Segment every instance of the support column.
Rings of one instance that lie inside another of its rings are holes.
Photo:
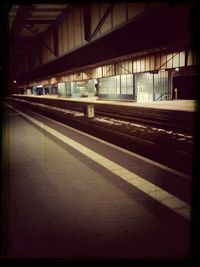
[[[173,100],[173,78],[174,70],[169,70],[168,73],[168,81],[169,95],[169,100]]]
[[[156,74],[153,74],[153,101],[155,101],[155,97],[154,86],[154,75]]]

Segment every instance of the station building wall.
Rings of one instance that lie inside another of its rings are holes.
[[[186,89],[184,89],[184,82],[181,82],[181,73],[184,68],[184,76],[187,76],[187,70],[198,64],[198,55],[196,51],[190,50],[188,51],[177,51],[170,53],[162,52],[154,54],[149,54],[145,56],[133,57],[127,60],[111,64],[104,65],[93,68],[87,68],[79,72],[53,77],[51,79],[42,81],[40,83],[58,86],[58,90],[57,92],[59,96],[70,97],[93,96],[97,94],[100,99],[123,99],[132,100],[140,102],[147,101],[153,101],[170,100],[174,98],[174,83],[179,85],[180,89],[179,97],[190,98],[192,93],[188,92],[194,90],[194,86],[189,83]],[[56,90],[54,90],[54,94],[56,94]],[[50,94],[53,94],[50,89]]]

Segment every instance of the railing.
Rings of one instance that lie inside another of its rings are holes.
[[[161,93],[159,97],[156,99],[154,100],[157,101],[161,99],[161,102],[163,100],[163,96],[167,96],[167,101],[169,98],[169,93],[168,92],[166,93]]]

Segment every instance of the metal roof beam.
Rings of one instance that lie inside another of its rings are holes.
[[[106,10],[103,16],[99,22],[93,33],[91,34],[90,39],[90,40],[94,38],[97,34],[98,32],[101,28],[106,19],[112,10],[114,4],[110,4]]]
[[[53,12],[51,13],[56,12],[62,12],[63,11],[63,7],[55,8],[39,8],[35,7],[37,8],[33,11],[36,12]]]
[[[43,45],[55,56],[56,56],[55,51],[52,50],[43,40],[42,38],[41,40]],[[27,27],[24,28],[26,28],[32,33],[35,35],[37,34],[37,31],[33,31],[31,28]]]
[[[27,5],[25,6],[20,6],[16,15],[14,22],[12,26],[11,33],[11,35],[19,35],[19,33],[22,29],[22,28],[24,25],[25,20],[30,16],[32,11],[35,9],[34,5]]]
[[[27,24],[49,24],[53,23],[56,19],[26,19],[25,22]]]

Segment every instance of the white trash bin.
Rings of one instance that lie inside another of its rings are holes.
[[[88,104],[86,107],[86,116],[89,118],[94,118],[94,105],[92,104]]]

